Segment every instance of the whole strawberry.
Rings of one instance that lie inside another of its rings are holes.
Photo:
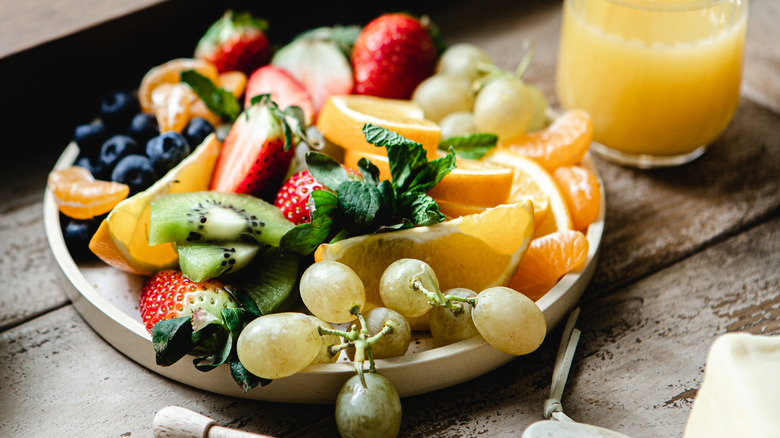
[[[209,61],[216,65],[220,73],[237,70],[249,75],[256,68],[267,63],[270,58],[272,50],[266,34],[267,22],[254,17],[248,13],[235,14],[229,9],[222,17],[212,24],[199,41],[195,51],[195,57]]]
[[[174,270],[164,270],[153,275],[144,282],[139,299],[139,307],[142,319],[147,329],[151,332],[154,325],[160,321],[189,316],[197,309],[204,310],[218,319],[222,321],[221,308],[238,308],[238,303],[233,296],[224,286],[221,282],[213,279],[198,283],[192,282],[182,272]]]
[[[251,194],[272,203],[287,173],[294,156],[294,140],[292,132],[295,128],[287,125],[286,116],[267,95],[261,95],[260,101],[249,106],[235,121],[226,137],[212,177],[210,189],[214,191]],[[297,126],[303,126],[304,121],[299,121]]]
[[[323,185],[314,178],[308,170],[302,170],[292,175],[282,186],[277,195],[274,203],[281,211],[286,218],[297,225],[302,223],[306,223],[310,221],[310,211],[308,203],[310,195],[313,191],[322,189]]]
[[[423,23],[415,17],[401,13],[382,14],[367,24],[355,41],[351,57],[355,80],[354,94],[358,94],[400,99],[409,99],[417,85],[433,73],[437,57],[437,50],[433,40]]]

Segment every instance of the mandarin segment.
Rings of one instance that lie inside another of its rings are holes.
[[[553,177],[560,187],[572,215],[573,225],[574,229],[584,231],[597,218],[601,199],[601,194],[598,180],[595,175],[582,165],[568,166],[560,167],[553,172]]]
[[[160,85],[166,83],[175,84],[181,81],[181,73],[188,70],[194,70],[217,84],[219,79],[219,75],[216,66],[210,62],[204,60],[188,58],[177,58],[154,67],[147,72],[142,79],[138,92],[139,103],[143,112],[152,112],[152,92]]]
[[[51,191],[60,212],[69,217],[76,219],[88,219],[109,212],[116,205],[129,195],[129,186],[116,182],[95,180],[89,170],[78,166],[71,167],[50,172],[48,178],[47,187]]]
[[[589,114],[581,110],[567,110],[548,127],[538,131],[527,133],[505,143],[502,146],[522,155],[536,160],[546,168],[551,171],[561,166],[572,165],[581,162],[588,150],[593,139],[593,123]]]
[[[586,260],[589,246],[587,238],[582,232],[574,230],[554,232],[532,240],[518,269],[507,286],[521,292],[536,302],[553,287],[566,274],[579,268]]]
[[[152,104],[152,111],[155,115],[158,122],[160,132],[165,132],[169,131],[182,132],[182,131],[191,118],[191,111],[194,104],[200,100],[192,89],[187,85],[183,83],[166,83],[157,87],[151,94]]]

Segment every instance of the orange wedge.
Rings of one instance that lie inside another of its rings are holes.
[[[574,229],[584,231],[595,220],[598,215],[601,198],[601,194],[598,180],[595,175],[582,165],[575,165],[573,166],[565,166],[557,168],[553,173],[553,177],[561,189],[568,206],[571,212]]]
[[[515,177],[509,202],[516,202],[527,199],[531,200],[534,205],[534,211],[537,221],[534,236],[536,237],[553,232],[573,229],[573,224],[570,212],[563,193],[549,172],[536,161],[518,154],[507,148],[501,147],[494,149],[484,156],[483,160],[500,164],[515,169]]]
[[[589,114],[581,110],[569,110],[553,121],[551,125],[541,130],[522,135],[501,145],[527,157],[535,159],[547,169],[551,171],[561,166],[572,165],[580,162],[588,150],[593,139],[593,123]]]
[[[108,212],[117,204],[128,196],[130,190],[127,185],[115,182],[95,180],[89,170],[78,166],[73,166],[69,168],[51,171],[48,177],[47,187],[51,191],[60,212],[69,217],[76,219],[88,219]]]
[[[507,202],[512,188],[514,173],[512,169],[493,163],[476,160],[457,158],[456,167],[447,175],[432,189],[428,193],[432,198],[457,204],[478,207],[493,207]],[[390,180],[390,171],[387,157],[383,155],[371,154],[358,150],[345,149],[344,154],[344,163],[347,167],[356,168],[360,158],[366,158],[379,168],[381,180]]]
[[[579,268],[587,258],[588,244],[586,236],[581,232],[573,230],[555,232],[533,240],[530,245],[517,271],[509,282],[509,287],[523,293],[534,301],[538,300],[551,289],[560,279],[564,275]]]
[[[367,142],[362,131],[362,127],[366,122],[384,127],[420,144],[426,149],[429,160],[435,159],[438,155],[438,146],[441,134],[438,124],[424,118],[423,108],[410,101],[359,95],[340,95],[328,97],[317,118],[317,128],[327,140],[343,148],[358,150],[372,154],[384,155],[386,151]]]
[[[148,245],[148,230],[150,218],[150,206],[151,202],[169,193],[200,191],[208,189],[215,164],[221,148],[221,144],[213,133],[186,158],[148,189],[120,202],[103,221],[98,230],[92,238],[89,245],[90,250],[106,263],[120,270],[139,275],[151,275],[160,270],[176,266],[178,258],[174,245],[169,243],[152,246]]]
[[[430,226],[353,237],[330,244],[322,244],[315,252],[315,261],[335,260],[350,266],[364,282],[368,302],[378,306],[382,306],[377,283],[385,269],[393,262],[402,258],[416,258],[424,261],[431,266],[439,279],[442,290],[460,286],[479,291],[491,286],[505,285],[513,276],[528,246],[534,229],[532,207],[529,201],[489,209],[480,214],[462,217]]]

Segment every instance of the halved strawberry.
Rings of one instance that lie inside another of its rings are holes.
[[[379,16],[365,26],[355,42],[351,57],[355,78],[355,94],[370,95],[388,98],[409,99],[417,85],[433,73],[437,57],[437,48],[425,25],[419,20],[411,15],[400,13],[387,13]]]
[[[154,325],[160,321],[190,316],[199,309],[207,312],[217,319],[222,320],[221,308],[238,308],[238,303],[231,293],[225,288],[221,282],[212,279],[197,283],[190,280],[180,271],[170,270],[164,270],[155,274],[145,281],[142,287],[139,299],[139,307],[142,319],[147,329],[151,332]]]
[[[217,68],[220,73],[237,70],[248,74],[258,67],[268,62],[271,54],[271,47],[265,32],[267,28],[267,24],[264,20],[256,18],[248,13],[234,14],[229,9],[222,17],[212,24],[197,44],[194,55],[197,59],[202,59],[212,62]]]
[[[215,191],[252,194],[272,203],[276,193],[289,169],[294,153],[292,133],[282,112],[274,103],[265,98],[260,102],[249,106],[235,121],[225,139],[212,179],[210,189]]]
[[[354,86],[352,67],[348,57],[343,48],[344,42],[337,39],[349,35],[357,36],[357,31],[350,32],[348,28],[334,27],[336,28],[319,28],[298,37],[288,44],[277,51],[271,61],[271,65],[280,67],[301,83],[311,96],[315,112],[314,121],[327,98],[333,95],[342,95],[351,94]]]
[[[269,94],[278,107],[283,109],[293,105],[300,107],[304,111],[306,127],[312,124],[315,112],[311,96],[302,84],[281,68],[271,65],[265,65],[254,71],[248,78],[245,93],[245,107],[249,107],[253,98],[258,95]]]

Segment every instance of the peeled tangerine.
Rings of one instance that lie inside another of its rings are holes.
[[[47,186],[53,195],[60,212],[69,217],[76,219],[88,219],[109,212],[116,205],[127,197],[130,189],[127,185],[115,182],[95,180],[89,170],[78,166],[73,166],[68,168],[55,170],[49,174]]]

